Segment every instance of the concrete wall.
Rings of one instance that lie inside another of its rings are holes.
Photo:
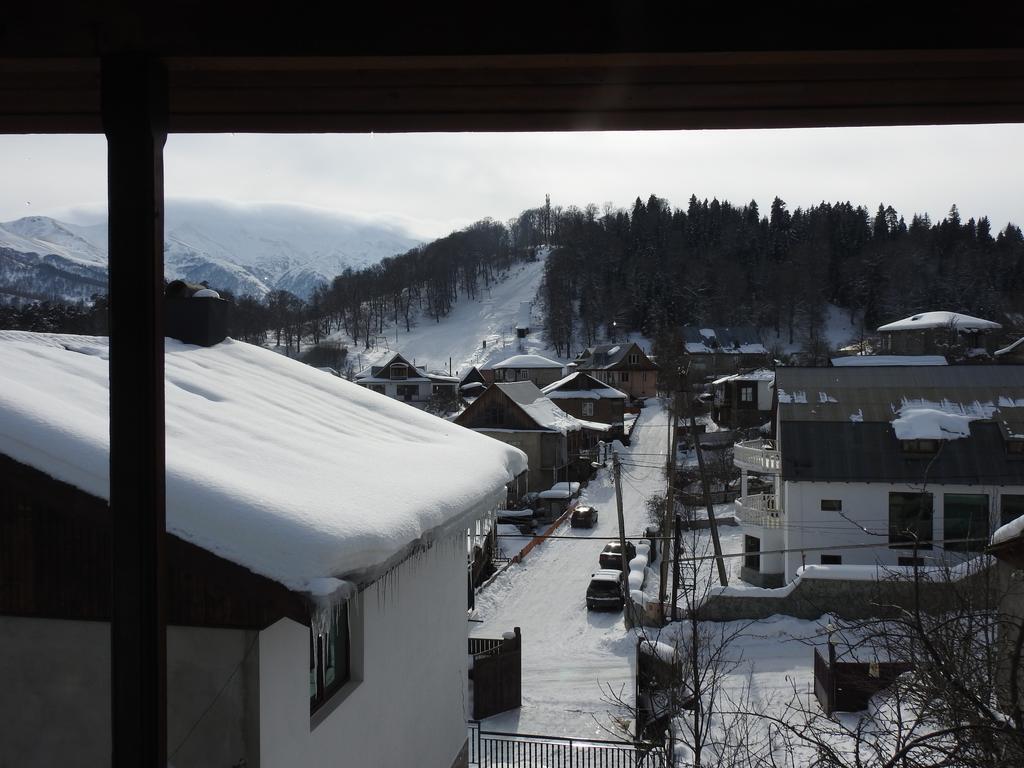
[[[352,600],[352,643],[355,654],[362,653],[356,678],[324,705],[328,715],[311,720],[309,709],[309,629],[285,618],[260,634],[261,755],[263,768],[331,766],[452,766],[466,741],[464,702],[467,666],[465,538],[463,533],[416,556]]]
[[[898,608],[912,608],[915,603],[913,580],[884,580],[878,581],[805,578],[779,589],[729,588],[708,598],[699,610],[701,619],[710,621],[757,620],[780,614],[805,619],[816,619],[825,614],[833,614],[848,620],[897,615]],[[971,592],[977,606],[985,599],[985,576],[980,572],[953,585],[940,579],[933,582],[922,581],[920,585],[920,602],[926,611],[938,612],[953,609],[957,593]]]
[[[822,554],[841,555],[843,564],[870,564],[897,565],[899,557],[909,557],[914,554],[912,549],[890,549],[888,545],[889,492],[921,492],[922,484],[794,482],[788,480],[784,485],[784,507],[786,519],[786,549],[797,550],[786,555],[785,576],[787,581],[793,580],[800,565],[820,564]],[[1001,494],[1024,494],[1024,487],[1012,487],[929,484],[925,490],[933,494],[933,516],[932,539],[944,539],[944,494],[988,494],[990,509],[990,533],[998,526]],[[920,550],[918,554],[928,563],[963,560],[962,554],[935,547],[931,550]],[[820,510],[822,499],[842,500],[842,513]],[[858,549],[840,549],[845,545],[870,544],[876,541],[880,546]],[[835,551],[799,552],[801,548],[834,547]]]
[[[110,716],[110,631],[107,623],[11,617],[0,617],[0,720],[3,724],[0,740],[0,767],[8,768],[109,765],[111,749]],[[237,765],[244,760],[248,768],[258,767],[258,684],[256,678],[258,661],[253,632],[184,627],[169,627],[167,641],[168,671],[168,752],[178,750],[171,765],[219,768]],[[249,649],[250,653],[236,673],[230,677]],[[216,695],[231,678],[221,697]]]

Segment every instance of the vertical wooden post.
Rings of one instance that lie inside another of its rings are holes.
[[[110,502],[112,517],[112,738],[114,766],[164,766],[167,762],[166,725],[166,652],[164,590],[165,493],[164,486],[163,195],[162,151],[166,136],[167,89],[164,69],[147,56],[123,54],[103,58],[101,76],[103,125],[108,142],[109,287],[110,307]]]
[[[615,487],[618,529],[621,556],[622,574],[620,581],[620,586],[623,597],[623,603],[624,621],[626,628],[632,628],[635,623],[632,608],[632,600],[628,584],[629,566],[629,559],[627,555],[624,530],[624,519],[622,494],[621,467],[618,451],[613,451],[613,474]]]

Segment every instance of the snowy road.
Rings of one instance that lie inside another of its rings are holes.
[[[591,612],[586,609],[584,594],[604,543],[617,536],[615,497],[610,468],[601,470],[583,493],[583,501],[599,509],[599,520],[594,529],[571,529],[567,522],[557,533],[585,536],[587,540],[553,539],[534,549],[523,562],[508,569],[477,596],[476,618],[484,623],[470,623],[471,635],[495,637],[517,625],[522,628],[523,644],[522,708],[486,719],[484,727],[490,730],[590,738],[610,738],[611,718],[625,712],[604,700],[609,686],[630,703],[633,697],[634,638],[625,628],[622,613]],[[658,400],[651,400],[639,416],[630,447],[622,451],[624,516],[627,538],[640,538],[647,524],[646,497],[664,490],[662,468],[666,449],[668,417]]]

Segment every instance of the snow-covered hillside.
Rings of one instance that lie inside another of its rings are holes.
[[[526,339],[516,339],[515,326],[519,319],[520,303],[534,301],[543,276],[545,251],[541,251],[540,258],[535,262],[515,265],[501,281],[484,290],[478,300],[461,299],[449,315],[438,322],[423,317],[407,334],[401,324],[397,334],[393,326],[385,330],[384,337],[370,350],[353,345],[348,337],[338,334],[334,338],[350,345],[352,363],[357,370],[383,361],[396,351],[430,369],[447,369],[451,358],[452,372],[465,372],[473,365],[481,366],[523,353],[537,353],[553,359],[558,359],[542,340],[541,313],[537,304],[533,307],[531,332]]]
[[[274,289],[284,289],[306,297],[317,283],[327,281],[347,267],[360,268],[409,249],[419,242],[409,233],[396,225],[367,222],[338,213],[282,204],[238,205],[212,201],[172,200],[166,204],[165,249],[165,274],[169,279],[182,278],[195,282],[208,281],[211,285],[240,294],[263,295]],[[38,215],[0,224],[0,292],[78,299],[102,290],[107,258],[107,224],[77,225]]]

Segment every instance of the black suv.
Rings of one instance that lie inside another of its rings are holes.
[[[616,541],[608,542],[599,556],[599,563],[603,569],[617,569],[621,571],[627,569],[629,561],[633,559],[636,555],[635,545],[628,541],[625,542],[626,550],[626,559],[624,564],[623,561],[620,542]]]
[[[624,602],[622,582],[624,575],[620,570],[608,569],[603,569],[593,573],[586,594],[586,602],[588,610],[622,610]]]
[[[573,511],[570,519],[571,527],[575,528],[580,527],[593,528],[596,524],[598,520],[598,512],[594,507],[588,506],[577,506]]]

